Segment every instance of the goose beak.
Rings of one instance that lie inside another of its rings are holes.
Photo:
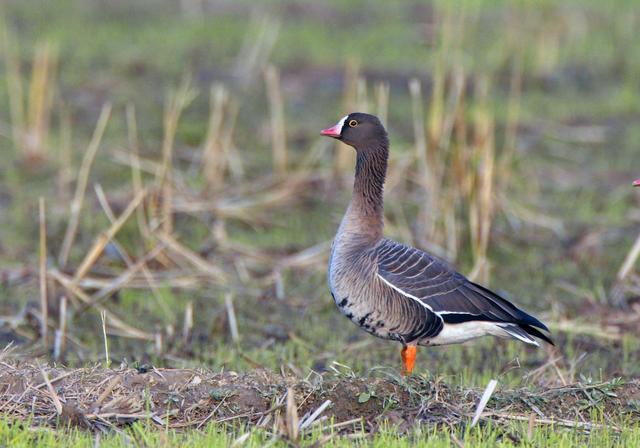
[[[341,134],[342,123],[338,123],[338,124],[320,131],[320,135],[338,138],[342,135]]]
[[[633,182],[633,186],[638,187],[640,187],[640,179],[638,179]]]

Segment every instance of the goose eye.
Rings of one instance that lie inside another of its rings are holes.
[[[351,119],[348,123],[348,125],[351,127],[355,127],[359,124],[358,123],[357,121],[352,119],[352,121]]]

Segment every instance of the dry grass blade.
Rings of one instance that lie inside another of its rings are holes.
[[[47,142],[53,97],[53,79],[57,57],[48,42],[37,46],[34,56],[31,81],[29,87],[29,92],[27,112],[27,125],[23,150],[28,160],[43,160],[47,158]]]
[[[574,421],[563,419],[548,419],[536,418],[535,422],[542,424],[554,425],[558,425],[570,428],[575,428],[588,430],[597,429],[603,430],[604,429],[611,430],[617,432],[622,431],[622,428],[614,425],[608,425],[596,423]],[[485,416],[488,417],[498,417],[502,419],[529,422],[530,417],[523,415],[517,415],[502,413],[492,413]]]
[[[74,316],[78,316],[83,313],[89,308],[93,307],[102,300],[112,295],[113,293],[126,287],[135,274],[140,271],[144,271],[146,264],[157,257],[161,253],[165,246],[163,244],[159,244],[136,262],[129,265],[127,269],[114,278],[110,279],[110,281],[91,296],[91,301],[80,308],[75,312]],[[151,274],[147,272],[148,276],[144,275],[148,283]],[[165,306],[164,302],[160,301],[161,304]],[[155,284],[152,278],[151,282]]]
[[[389,104],[389,98],[390,86],[388,82],[379,82],[376,86],[375,94],[376,102],[376,113],[383,125],[387,126],[387,120]]]
[[[363,77],[359,77],[356,81],[356,110],[367,113],[369,112],[369,101],[367,83],[366,79]]]
[[[442,138],[444,128],[445,116],[445,82],[446,70],[445,63],[440,55],[437,61],[433,76],[433,85],[430,100],[427,121],[427,128],[428,144],[426,158],[432,172],[438,172],[438,163],[441,159],[438,153],[441,149],[440,145]]]
[[[281,268],[308,268],[316,266],[319,268],[324,269],[324,262],[328,257],[332,241],[326,241],[287,256],[278,261],[278,266]]]
[[[163,247],[156,247],[140,261],[135,263],[121,246],[115,238],[110,242],[127,265],[128,271],[122,274],[113,282],[113,286],[106,288],[94,296],[96,301],[115,290],[115,288],[123,287],[139,269],[142,272],[154,297],[168,322],[173,315],[159,291],[156,283],[146,264],[158,255]],[[95,186],[96,194],[101,205],[112,226],[117,220],[100,185]],[[143,210],[143,203],[141,206],[136,208],[137,212]],[[146,221],[144,217],[141,219],[145,224],[142,225],[146,228]],[[133,189],[138,194],[142,190]],[[138,223],[140,228],[141,222],[139,218]]]
[[[167,269],[150,272],[156,284],[163,283],[169,284],[174,288],[194,289],[218,284],[208,276],[203,276],[191,273],[185,269],[179,269]],[[115,281],[126,283],[126,288],[147,290],[149,286],[148,280],[143,276],[134,275],[125,280],[124,276],[129,274],[123,273],[116,277],[86,276],[76,285],[81,289],[99,289],[105,291],[112,289]],[[151,251],[166,249],[161,243]],[[49,276],[60,272],[55,270],[49,270]],[[145,257],[150,256],[152,252],[149,252]],[[70,277],[64,275],[64,277],[70,280]]]
[[[224,150],[226,164],[224,168],[228,168],[229,172],[234,179],[239,181],[243,179],[245,174],[244,162],[240,153],[233,142],[233,138],[236,124],[240,108],[239,102],[230,98],[227,110],[227,119],[221,137],[221,146]]]
[[[548,323],[550,329],[555,332],[560,332],[569,335],[584,335],[609,341],[621,341],[624,335],[612,328],[604,328],[598,323],[581,322],[576,320],[563,319]]]
[[[505,188],[508,184],[512,171],[511,164],[515,156],[517,140],[517,131],[520,113],[520,101],[522,93],[523,69],[524,56],[521,50],[516,52],[512,70],[512,74],[510,82],[510,90],[506,121],[504,142],[501,160],[500,161],[499,178]]]
[[[285,423],[287,435],[290,441],[294,441],[298,440],[299,432],[299,423],[298,416],[297,407],[295,399],[295,392],[293,388],[288,388],[287,392],[286,409],[286,418]]]
[[[113,391],[117,386],[119,386],[122,381],[122,376],[118,375],[110,381],[102,393],[98,397],[94,403],[92,407],[97,410],[106,399]]]
[[[474,266],[469,276],[472,280],[478,280],[486,283],[488,279],[488,266],[487,253],[494,206],[493,202],[494,196],[493,192],[495,159],[494,148],[494,128],[493,119],[485,104],[488,93],[487,82],[481,82],[480,87],[481,104],[477,110],[474,133],[474,152],[479,165],[477,171],[474,201],[470,204],[470,218],[472,247],[475,261]]]
[[[355,61],[351,59],[347,61],[344,78],[343,101],[343,109],[344,113],[348,113],[353,112],[357,104],[357,87],[359,76],[359,64]],[[352,151],[345,151],[340,142],[336,140],[335,145],[336,156],[334,158],[334,174],[342,176],[346,172],[352,169],[355,157]]]
[[[246,220],[255,223],[256,217],[252,214],[259,210],[277,207],[284,204],[289,204],[294,200],[300,197],[299,193],[301,188],[305,188],[305,183],[298,179],[292,178],[291,180],[283,184],[278,188],[270,188],[265,193],[244,198],[215,201],[203,201],[193,200],[189,198],[176,198],[175,205],[175,211],[187,213],[195,213],[208,211],[213,213],[222,218],[232,218]]]
[[[39,364],[38,367],[41,373],[50,395],[51,400],[54,403],[55,409],[58,415],[62,415],[62,404],[58,395],[53,387],[48,374]]]
[[[134,195],[138,195],[143,189],[143,183],[140,164],[139,150],[138,131],[135,109],[132,104],[128,104],[126,110],[128,141],[132,156],[131,159],[132,186],[133,186]],[[145,213],[144,207],[139,207],[136,211],[137,222],[140,233],[149,245],[150,233],[148,224]]]
[[[417,176],[418,182],[422,188],[423,198],[417,221],[417,239],[420,244],[424,246],[426,239],[434,237],[435,222],[433,212],[436,202],[435,176],[433,171],[433,167],[428,161],[428,152],[423,105],[422,90],[421,84],[419,80],[414,78],[409,81],[409,90],[411,98],[412,108],[415,154],[415,160],[417,160]]]
[[[492,378],[488,384],[477,406],[471,425],[471,427],[475,426],[478,422],[483,412],[497,385],[497,381]]]
[[[21,71],[17,45],[9,34],[4,23],[2,29],[3,35],[2,37],[6,70],[7,90],[9,93],[9,101],[12,129],[12,135],[15,147],[19,147],[22,138],[22,134],[25,124],[24,104]]]
[[[228,102],[228,93],[225,87],[221,84],[217,84],[211,87],[210,98],[210,108],[207,134],[203,148],[203,169],[208,188],[214,191],[220,188],[224,180],[224,173],[225,161],[224,148],[222,139],[225,107]]]
[[[101,141],[108,122],[111,111],[111,104],[105,104],[102,109],[94,132],[92,138],[84,155],[77,179],[75,193],[71,203],[70,217],[68,223],[58,259],[60,266],[64,268],[67,264],[69,253],[74,241],[77,231],[79,223],[80,215],[84,199],[90,171],[97,152],[100,146]]]
[[[236,60],[236,66],[234,72],[239,85],[243,88],[249,86],[263,70],[269,59],[272,50],[277,40],[279,32],[280,26],[279,22],[267,16],[256,17],[254,16],[248,29],[253,32],[246,33],[243,46]]]
[[[146,195],[144,190],[134,197],[123,212],[113,224],[104,232],[98,236],[94,242],[92,247],[87,254],[74,275],[73,284],[75,285],[86,275],[108,244],[122,227],[140,204]]]
[[[70,197],[71,192],[70,187],[73,180],[72,142],[72,136],[71,113],[68,107],[61,107],[59,128],[60,140],[58,154],[59,163],[58,164],[58,187],[61,197],[66,199]]]
[[[44,347],[48,347],[48,305],[47,282],[46,268],[47,258],[47,246],[46,242],[47,238],[46,226],[45,199],[41,197],[39,200],[39,279],[41,318],[40,325],[41,340]]]
[[[428,175],[428,170],[426,154],[427,154],[427,147],[423,106],[422,91],[420,80],[414,78],[409,81],[409,90],[412,102],[412,108],[414,139],[416,159],[419,160],[421,169]]]
[[[102,331],[104,347],[105,354],[106,366],[108,369],[110,366],[110,361],[108,341],[106,327],[106,313],[104,310],[100,312],[101,321],[102,325]]]
[[[459,448],[464,448],[465,446],[461,440],[453,433],[451,433],[450,438],[451,436],[451,441]]]
[[[277,176],[282,177],[287,173],[288,158],[287,151],[284,109],[284,101],[282,95],[280,84],[280,75],[278,69],[270,64],[266,69],[264,74],[267,94],[269,103],[271,122],[270,121],[273,170]]]
[[[101,305],[93,303],[93,300],[81,289],[76,284],[73,280],[57,270],[53,269],[48,271],[48,275],[54,279],[64,288],[69,291],[72,295],[76,297],[86,304],[91,305],[99,311],[104,311],[109,320],[111,326],[121,331],[123,336],[146,340],[153,340],[154,338],[152,334],[140,330],[132,326],[127,324]]]
[[[8,92],[10,105],[12,133],[14,144],[27,166],[37,166],[48,158],[48,135],[53,101],[54,83],[54,75],[57,63],[57,55],[51,45],[47,42],[36,45],[32,63],[31,77],[26,104],[23,95],[22,77],[18,47],[7,31],[3,26],[4,53],[6,60]]]
[[[527,437],[529,441],[532,441],[534,436],[535,425],[536,421],[536,416],[535,412],[532,412],[529,417],[527,433]]]
[[[42,383],[40,383],[35,386],[32,387],[35,389],[39,389],[45,386],[47,386],[47,384],[53,384],[57,382],[74,374],[75,372],[72,370],[55,377],[47,382],[46,378]],[[39,365],[38,368],[42,370],[42,369]]]
[[[116,221],[116,217],[113,212],[103,188],[100,184],[95,184],[94,189],[96,196],[101,207],[108,219],[111,225]],[[119,243],[115,238],[110,241],[111,248],[113,247],[119,257],[129,266],[133,263],[127,252]],[[136,210],[138,210],[142,207],[140,207]]]
[[[167,234],[166,234],[160,233],[156,235],[159,240],[166,245],[167,248],[175,254],[187,261],[197,269],[204,274],[212,277],[217,281],[224,283],[226,282],[226,276],[222,270],[216,266],[210,263],[199,255],[179,242],[172,236]]]
[[[173,229],[173,181],[172,177],[173,173],[173,157],[175,136],[179,120],[184,110],[192,101],[195,97],[195,93],[191,88],[189,79],[185,78],[181,85],[175,94],[170,95],[165,108],[164,121],[164,132],[162,148],[162,168],[158,183],[161,189],[162,195],[162,206],[161,210],[162,214],[161,218],[163,231],[168,234],[172,233]]]

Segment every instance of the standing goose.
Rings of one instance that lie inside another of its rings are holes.
[[[328,271],[328,283],[333,298],[340,311],[353,322],[366,331],[381,338],[399,341],[403,344],[402,353],[403,373],[412,374],[418,345],[439,345],[459,343],[485,335],[512,337],[529,344],[539,346],[536,337],[553,344],[550,338],[536,328],[549,331],[543,323],[493,292],[469,280],[442,261],[420,250],[383,238],[383,189],[387,168],[389,142],[386,131],[377,117],[363,113],[351,113],[343,118],[334,126],[321,131],[321,135],[335,138],[355,148],[357,156],[353,194],[332,245]]]

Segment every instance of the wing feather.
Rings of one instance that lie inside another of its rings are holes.
[[[417,301],[429,310],[440,316],[447,323],[459,323],[473,321],[485,321],[508,324],[515,324],[518,328],[509,332],[522,340],[522,333],[540,338],[550,342],[548,337],[533,327],[548,331],[547,327],[541,322],[490,290],[470,281],[443,261],[424,252],[389,240],[383,240],[377,249],[378,276],[387,284],[405,296]]]

